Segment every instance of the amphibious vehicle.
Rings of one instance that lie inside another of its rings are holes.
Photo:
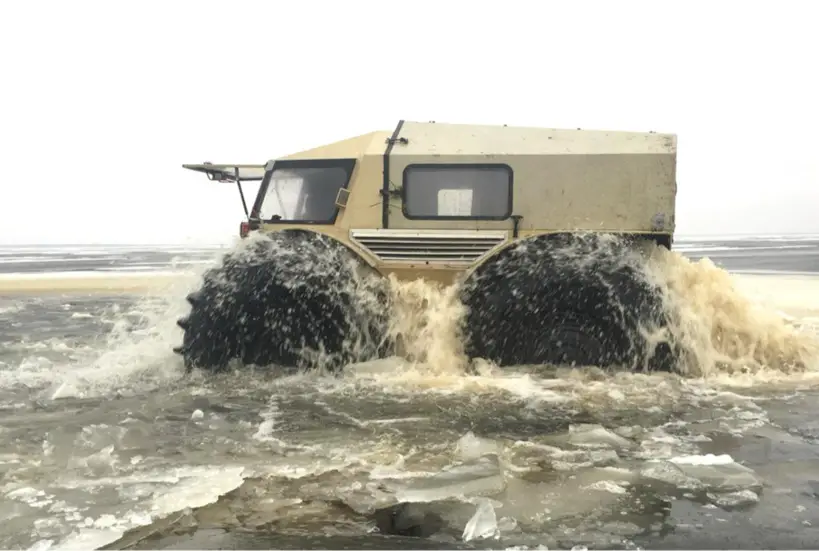
[[[225,255],[221,265],[205,274],[201,288],[187,297],[192,312],[179,321],[185,336],[175,351],[183,356],[187,368],[223,369],[232,363],[292,367],[321,364],[335,366],[396,353],[396,341],[390,337],[390,299],[388,275],[403,281],[419,278],[456,286],[466,312],[461,325],[465,353],[500,364],[536,364],[622,366],[637,369],[672,369],[671,346],[646,336],[666,323],[662,292],[644,274],[643,264],[652,247],[672,247],[675,219],[677,139],[673,134],[400,121],[392,131],[376,131],[272,160],[263,165],[194,164],[183,167],[205,173],[209,179],[238,185],[246,217],[239,227],[245,246]],[[249,209],[241,185],[252,180],[260,186]]]

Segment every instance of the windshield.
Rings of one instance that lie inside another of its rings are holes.
[[[349,172],[346,167],[338,166],[310,167],[275,168],[266,189],[260,211],[260,217],[264,220],[315,222],[332,222],[337,212],[336,200],[339,189],[345,186],[349,178]]]

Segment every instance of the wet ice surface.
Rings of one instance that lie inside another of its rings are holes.
[[[185,292],[171,292],[172,308],[160,299],[95,295],[0,297],[0,548],[44,549],[137,548],[409,548],[711,548],[814,548],[819,540],[819,429],[816,378],[793,376],[774,383],[740,377],[706,381],[675,377],[524,368],[477,374],[419,373],[393,360],[355,366],[338,378],[302,374],[275,379],[263,373],[246,372],[211,378],[183,376],[181,362],[170,351],[180,338],[175,323]]]
[[[668,548],[777,546],[811,547],[819,536],[819,425],[816,421],[816,392],[797,384],[731,389],[678,377],[520,370],[414,384],[385,385],[380,375],[397,363],[358,366],[339,378],[300,374],[277,379],[258,373],[229,374],[217,378],[183,377],[178,360],[163,347],[144,312],[151,306],[110,297],[41,297],[33,301],[2,299],[0,307],[15,314],[3,342],[0,400],[2,451],[0,455],[0,547],[7,548],[263,548],[345,547],[368,548],[513,547]],[[102,333],[124,322],[129,354],[99,351],[111,343]],[[142,366],[121,375],[126,357]]]

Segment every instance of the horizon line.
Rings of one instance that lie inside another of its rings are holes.
[[[232,241],[224,241],[202,242],[130,242],[125,241],[113,242],[31,242],[27,243],[17,242],[0,242],[0,247],[36,247],[87,246],[94,247],[117,246],[132,246],[141,247],[145,246],[162,247],[178,247],[182,246],[191,247],[215,247],[230,246]],[[720,239],[731,238],[764,238],[813,237],[819,238],[819,231],[815,232],[771,233],[700,233],[676,234],[673,241],[683,241],[687,239],[702,238]]]

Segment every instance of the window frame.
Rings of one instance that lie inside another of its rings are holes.
[[[348,189],[358,160],[354,158],[339,158],[337,159],[294,159],[276,160],[269,163],[270,167],[266,172],[259,187],[254,203],[251,217],[255,217],[263,224],[314,225],[335,225],[341,209],[335,202],[339,192],[333,199],[335,209],[332,218],[319,220],[295,219],[263,219],[259,217],[273,175],[277,169],[320,168],[340,168],[345,171],[347,177],[339,189]]]
[[[402,187],[401,192],[403,216],[408,220],[449,221],[502,221],[507,220],[511,217],[514,210],[513,206],[514,186],[514,172],[511,166],[505,163],[412,163],[405,167],[402,174]],[[508,185],[507,210],[501,215],[488,216],[484,215],[472,216],[412,215],[407,210],[407,190],[411,171],[416,168],[425,169],[467,169],[492,170],[503,169],[508,175]]]

